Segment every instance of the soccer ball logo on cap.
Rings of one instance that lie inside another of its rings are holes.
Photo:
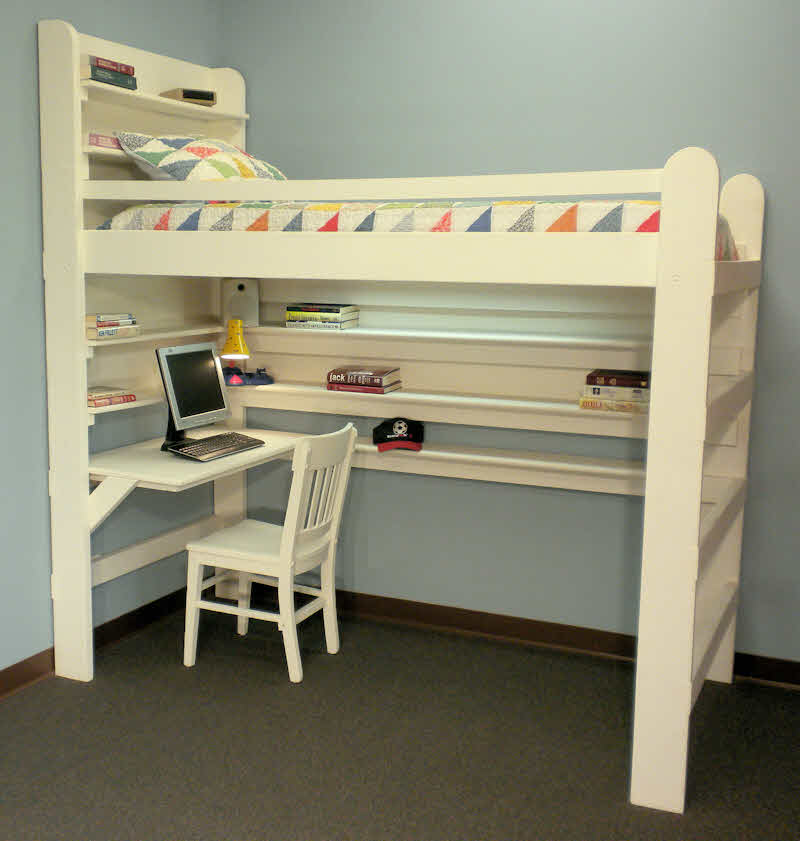
[[[403,420],[398,420],[394,422],[392,429],[395,436],[402,436],[408,434],[408,427],[407,423]]]

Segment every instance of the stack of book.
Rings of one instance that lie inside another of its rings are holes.
[[[348,304],[296,303],[286,305],[285,318],[286,328],[330,329],[339,330],[356,327],[359,321],[359,307]]]
[[[131,389],[118,387],[106,386],[90,386],[87,393],[88,405],[89,408],[97,408],[125,403],[136,402],[136,395]]]
[[[113,60],[92,55],[88,55],[81,69],[81,79],[95,81],[122,87],[131,90],[137,90],[137,82],[134,72],[134,67],[130,65]]]
[[[338,367],[329,371],[326,377],[326,386],[328,390],[377,394],[385,394],[401,388],[400,369],[396,367],[367,367],[354,365]]]
[[[99,340],[128,338],[139,335],[140,328],[134,315],[129,313],[99,313],[87,314],[85,319],[87,340]]]
[[[648,412],[650,397],[650,371],[641,371],[606,369],[595,369],[587,375],[583,395],[580,399],[579,406],[584,409],[623,412],[639,414]]]

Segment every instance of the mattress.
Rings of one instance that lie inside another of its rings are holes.
[[[484,201],[314,203],[310,202],[209,202],[149,203],[128,208],[99,226],[99,230],[313,232],[578,232],[624,232],[653,233],[659,230],[660,206],[658,202],[631,200],[618,201],[592,200],[575,202],[515,201]],[[735,247],[727,224],[721,218],[717,240],[717,259],[736,259]]]

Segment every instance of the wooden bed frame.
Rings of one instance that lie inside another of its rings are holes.
[[[693,147],[679,151],[660,170],[332,181],[173,183],[143,180],[121,152],[87,149],[87,132],[136,129],[161,133],[197,131],[245,146],[245,83],[235,70],[206,68],[78,33],[62,20],[39,23],[39,58],[55,657],[57,674],[86,681],[93,675],[91,590],[94,586],[181,550],[187,539],[215,528],[215,516],[104,557],[91,558],[90,530],[119,503],[111,486],[91,501],[87,427],[101,411],[132,411],[161,399],[153,347],[218,337],[223,329],[220,287],[222,277],[261,278],[262,326],[246,330],[255,364],[267,364],[277,378],[274,386],[232,390],[235,424],[244,425],[247,408],[264,408],[379,418],[402,414],[425,421],[647,440],[647,461],[431,444],[412,460],[393,453],[378,457],[368,440],[359,441],[354,467],[645,496],[630,800],[637,804],[679,812],[684,808],[690,712],[705,680],[732,680],[764,205],[762,185],[752,175],[735,175],[720,190],[717,164],[708,152]],[[659,193],[662,204],[659,234],[336,234],[96,231],[94,227],[116,210],[138,201],[206,199],[317,200],[634,196]],[[577,390],[592,367],[652,368],[654,384],[649,417],[578,410]],[[352,298],[363,305],[361,328],[336,335],[289,331],[273,323],[282,303],[302,297]],[[333,364],[361,360],[401,362],[404,390],[383,396],[328,392],[317,384]],[[134,309],[148,329],[134,339],[103,343],[85,340],[84,314],[103,309]],[[79,79],[80,60],[90,53],[134,64],[140,88],[136,93]],[[137,404],[87,411],[86,384],[124,379],[141,394]],[[215,482],[215,515],[240,516],[247,510],[242,476]],[[725,263],[713,260],[718,213],[726,216],[743,260]],[[180,86],[214,89],[218,104],[210,109],[157,96],[159,92]]]

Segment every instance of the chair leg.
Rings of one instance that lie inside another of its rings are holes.
[[[252,581],[248,574],[244,573],[240,573],[238,577],[238,607],[242,609],[250,607]],[[239,635],[246,635],[248,631],[249,617],[240,615],[237,619],[237,631]]]
[[[199,617],[199,611],[198,602],[201,596],[201,590],[203,570],[203,565],[194,559],[190,551],[188,558],[184,645],[184,665],[188,667],[194,666],[196,659]]]
[[[336,606],[336,598],[334,580],[332,573],[332,564],[327,560],[321,565],[320,576],[321,591],[324,599],[323,614],[326,647],[329,654],[336,654],[339,650],[340,645]]]
[[[294,682],[302,682],[303,674],[295,616],[294,599],[294,593],[291,576],[281,576],[278,585],[278,594],[280,617],[280,626],[282,633],[290,680]]]

